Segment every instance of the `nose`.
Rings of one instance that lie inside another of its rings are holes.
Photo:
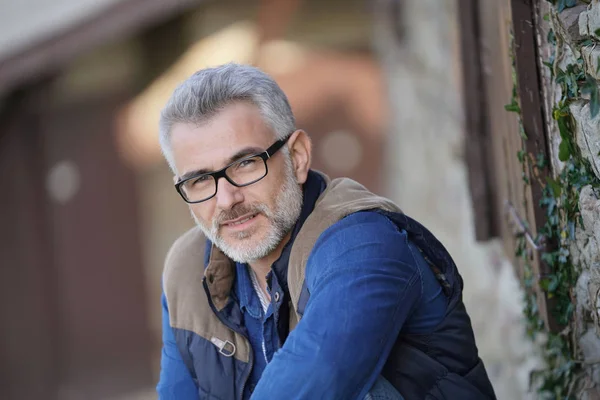
[[[241,189],[233,185],[224,178],[218,180],[216,198],[217,203],[217,207],[223,210],[227,210],[232,208],[236,204],[243,202],[244,198]]]

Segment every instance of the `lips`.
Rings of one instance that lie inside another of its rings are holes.
[[[254,218],[258,214],[250,214],[235,219],[224,222],[222,225],[227,226],[232,226],[232,227],[244,224],[244,223],[249,221]]]

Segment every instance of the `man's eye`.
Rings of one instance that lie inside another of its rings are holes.
[[[238,166],[244,168],[242,167],[246,167],[250,166],[256,162],[256,160],[254,159],[247,159],[249,160],[244,160],[239,163]]]
[[[194,179],[190,182],[192,185],[204,183],[210,179],[210,176],[206,175],[202,175],[204,176],[200,176],[195,179]]]

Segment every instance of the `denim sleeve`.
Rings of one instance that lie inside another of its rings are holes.
[[[161,368],[159,382],[157,386],[158,400],[196,400],[199,398],[197,389],[187,368],[182,359],[175,341],[173,330],[170,325],[169,318],[169,314],[166,299],[164,293],[161,300],[162,304],[162,315],[163,345],[161,357]]]
[[[374,384],[404,323],[421,297],[421,276],[408,245],[406,233],[400,231],[384,216],[375,212],[360,212],[352,215],[335,224],[320,236],[307,262],[306,277],[310,296],[303,318],[267,367],[254,392],[253,399],[285,398],[290,399],[362,399]]]

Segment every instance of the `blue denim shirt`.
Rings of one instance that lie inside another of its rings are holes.
[[[260,378],[262,373],[272,358],[274,353],[280,346],[278,332],[274,323],[274,307],[271,303],[265,313],[250,278],[247,265],[238,263],[236,266],[236,278],[234,292],[237,297],[244,319],[244,323],[253,352],[254,358],[253,368],[245,389],[244,398],[248,399],[253,391]]]

